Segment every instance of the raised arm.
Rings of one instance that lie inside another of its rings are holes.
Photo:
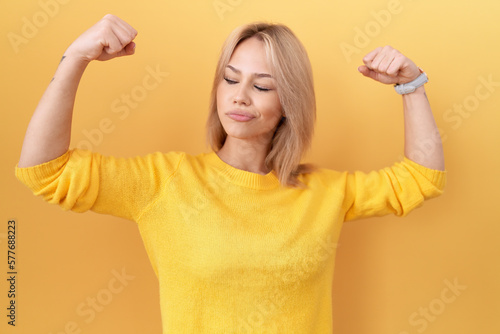
[[[444,170],[444,157],[441,139],[432,112],[429,102],[426,95],[424,86],[421,86],[412,93],[403,95],[403,102],[405,125],[405,156],[409,159],[419,164],[431,169]],[[358,69],[362,74],[384,84],[402,84],[407,83],[415,79],[420,75],[420,71],[416,65],[408,58],[395,49],[389,46],[380,47],[367,54],[363,59],[364,65],[360,66]]]
[[[136,49],[133,40],[138,32],[118,17],[108,14],[74,41],[68,48],[62,58],[53,78],[41,99],[29,123],[25,136],[18,167],[28,167],[40,164],[59,157],[69,149],[71,133],[71,125],[73,109],[76,93],[80,80],[88,64],[93,60],[98,60],[102,61],[125,55],[132,55]]]

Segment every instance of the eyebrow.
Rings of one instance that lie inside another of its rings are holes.
[[[273,76],[269,74],[265,73],[254,73],[253,75],[257,77],[264,77],[273,78]],[[238,74],[241,74],[241,71],[237,69],[231,65],[227,65],[227,68],[229,68],[234,72]]]

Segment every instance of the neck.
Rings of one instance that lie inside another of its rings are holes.
[[[238,169],[239,169],[263,175],[269,174],[270,170],[265,165],[265,159],[270,149],[270,143],[266,141],[265,143],[257,143],[228,136],[222,148],[217,153],[220,159],[226,163]]]

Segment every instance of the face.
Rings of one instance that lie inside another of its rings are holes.
[[[217,108],[219,118],[228,136],[235,138],[269,143],[272,138],[275,129],[282,115],[275,79],[271,76],[271,72],[267,60],[263,42],[254,37],[243,41],[236,47],[224,72],[224,78],[217,87]]]

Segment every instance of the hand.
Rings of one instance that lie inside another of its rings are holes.
[[[410,82],[417,78],[421,74],[419,68],[408,58],[395,49],[390,46],[386,46],[384,47],[379,47],[366,55],[363,59],[364,65],[358,67],[358,71],[364,75],[384,84],[402,84]]]
[[[134,54],[135,50],[135,44],[132,40],[137,36],[137,31],[124,21],[113,15],[107,13],[102,19],[76,39],[65,52],[65,56],[72,55],[88,62],[95,60],[105,61],[117,57]]]

